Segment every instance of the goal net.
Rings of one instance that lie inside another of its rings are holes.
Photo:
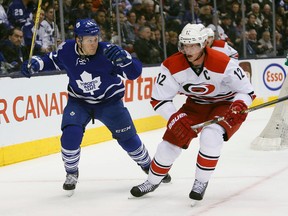
[[[284,101],[280,103],[277,103],[267,124],[259,136],[255,138],[251,144],[251,148],[255,150],[262,150],[266,151],[275,150],[281,150],[287,148],[288,148],[288,101]],[[288,92],[288,79],[286,79],[280,91],[279,97],[287,96]]]

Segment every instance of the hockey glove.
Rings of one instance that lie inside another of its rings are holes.
[[[104,48],[104,54],[113,64],[117,66],[124,67],[132,63],[132,58],[130,54],[126,51],[124,50],[120,47],[114,44],[110,44],[105,50]]]
[[[287,53],[286,58],[285,65],[288,66],[288,55]]]
[[[197,137],[197,133],[190,126],[194,125],[193,121],[188,117],[186,113],[181,113],[175,112],[170,118],[167,125],[167,129],[163,137],[163,139],[169,142],[182,148],[187,149],[190,143],[193,138]]]
[[[248,108],[244,101],[240,100],[235,100],[230,106],[228,111],[226,112],[225,117],[226,123],[227,121],[230,126],[233,126],[237,124],[240,124],[245,121],[246,117],[247,117],[248,113],[244,113],[240,112],[243,111],[247,109]]]
[[[24,61],[21,67],[21,73],[26,77],[30,78],[33,75],[31,74],[37,73],[43,68],[43,64],[44,64],[41,58],[37,56],[33,56],[31,60],[30,65],[28,65],[28,60]]]

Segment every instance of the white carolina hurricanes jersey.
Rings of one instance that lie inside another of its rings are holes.
[[[185,55],[180,52],[177,53],[168,58],[161,64],[160,71],[154,85],[151,102],[154,110],[167,119],[174,113],[177,111],[172,101],[177,94],[183,94],[190,98],[195,102],[201,104],[208,104],[223,101],[234,101],[239,99],[244,101],[248,106],[252,103],[252,99],[254,96],[254,91],[250,82],[242,68],[225,54],[207,47],[205,57],[203,68],[199,71],[193,70],[185,56]]]
[[[233,59],[238,60],[239,56],[237,50],[236,50],[229,45],[228,44],[228,43],[222,40],[214,40],[212,45],[211,48],[219,51],[224,53],[229,56],[229,57]]]

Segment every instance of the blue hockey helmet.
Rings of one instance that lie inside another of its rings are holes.
[[[75,36],[94,36],[99,35],[100,31],[100,29],[99,27],[93,19],[78,19],[76,22],[74,29],[74,32]]]

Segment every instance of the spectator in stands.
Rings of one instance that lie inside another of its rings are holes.
[[[133,0],[132,7],[130,11],[130,12],[134,12],[135,13],[137,18],[139,18],[142,14],[142,0]]]
[[[74,28],[73,24],[70,17],[73,16],[71,12],[72,12],[72,0],[64,0],[63,3],[64,22],[65,37],[66,39],[70,39],[74,38],[73,30]]]
[[[124,27],[124,22],[126,18],[124,13],[123,12],[119,12],[119,23],[120,27],[121,47],[130,53],[134,52],[133,51],[133,45],[135,41],[135,37],[134,40],[130,40],[130,39],[128,35],[128,28],[127,30],[125,25]],[[113,36],[112,40],[114,44],[120,45],[119,40],[118,30],[117,33]],[[130,30],[131,32],[131,29]]]
[[[201,23],[205,26],[210,25],[208,24],[213,23],[212,20],[213,20],[212,11],[212,7],[208,4],[206,5],[202,5],[204,6],[200,7],[200,13],[199,17],[201,21]]]
[[[211,4],[211,0],[196,0],[198,3],[200,8],[204,6],[209,5]],[[226,1],[227,1],[228,0],[226,0]]]
[[[262,22],[262,26],[260,27],[258,31],[258,36],[259,34],[258,40],[260,39],[262,34],[264,33],[262,32],[269,31],[272,36],[272,26],[269,25],[270,21],[266,18],[264,18]]]
[[[278,16],[276,18],[275,29],[285,38],[286,33],[284,23],[282,17]]]
[[[285,10],[283,6],[278,6],[276,12],[276,16],[278,16],[282,17],[282,18],[284,21],[286,17],[286,13]]]
[[[261,27],[263,19],[264,19],[264,17],[260,10],[260,5],[257,3],[253,3],[251,6],[251,10],[247,15],[248,17],[251,13],[252,14],[255,16],[255,21],[258,26]]]
[[[137,36],[138,34],[138,32],[141,27],[145,26],[146,22],[146,19],[144,15],[140,15],[138,18],[136,14],[136,22],[134,26],[135,26],[135,32]]]
[[[256,29],[254,30],[258,31],[260,27],[257,23],[256,21],[256,17],[255,15],[251,13],[252,14],[248,15],[248,17],[246,25],[246,30],[248,31],[252,29]]]
[[[258,40],[259,46],[258,44],[259,50],[260,48],[259,54],[261,54],[261,57],[269,57],[276,56],[275,52],[274,54],[273,44],[272,46],[271,36],[269,31],[264,31],[262,34],[262,36],[260,40]]]
[[[107,19],[107,15],[105,11],[106,10],[100,9],[95,13],[94,18],[94,19],[102,31],[102,29],[107,33],[105,34],[109,34],[110,30],[110,24],[109,24]],[[111,39],[111,35],[110,33],[110,37]]]
[[[71,23],[76,23],[76,20],[82,17],[85,17],[85,11],[84,7],[85,5],[84,0],[79,0],[78,2],[77,0],[76,7],[72,8],[70,17],[71,19]]]
[[[198,4],[196,0],[191,0],[193,1],[188,1],[186,5],[185,3],[185,11],[182,20],[182,27],[189,23],[195,23],[197,24],[202,23],[201,19],[199,18],[200,14],[200,9]],[[194,12],[194,18],[192,19],[192,7],[193,5]],[[193,3],[195,4],[192,5],[192,3]]]
[[[42,24],[43,19],[44,21],[45,14],[44,9],[41,9],[40,13],[38,30],[37,31],[35,40],[34,53],[36,55],[42,55],[44,54],[52,51],[50,47],[49,46],[49,36],[48,32],[46,32],[44,27]],[[37,13],[36,9],[33,14],[34,19],[26,23],[22,28],[24,39],[24,45],[28,48],[26,49],[30,50],[33,36],[35,25],[34,20],[36,16],[36,11]]]
[[[92,1],[94,0],[84,0],[84,6],[85,14],[86,18],[93,18],[95,14],[93,11],[93,5]]]
[[[92,5],[93,3],[92,10],[93,12],[97,12],[99,10],[104,10],[105,6],[104,5],[105,1],[103,0],[93,0]]]
[[[152,17],[151,15],[149,19],[146,19],[147,23],[146,21],[146,25],[150,27],[152,31],[153,29],[153,31],[157,28],[156,23],[156,15],[155,13]]]
[[[151,31],[150,27],[146,26],[142,26],[139,30],[139,39],[136,40],[134,45],[134,49],[139,60],[144,64],[152,64],[161,63],[160,51],[159,53],[159,51],[151,41]]]
[[[72,9],[71,22],[72,23],[76,23],[77,18],[78,19],[93,18],[95,17],[95,13],[93,11],[93,7],[92,0],[79,0],[76,8]]]
[[[155,37],[155,47],[159,50],[161,59],[162,59],[163,62],[164,58],[164,49],[162,37],[160,29],[155,29],[154,33]]]
[[[151,19],[155,14],[155,8],[154,1],[152,0],[144,0],[142,5],[141,14],[145,16],[146,20],[151,20]]]
[[[34,9],[35,11],[36,6],[33,0],[13,0],[11,4],[9,5],[7,14],[9,22],[13,27],[20,27],[20,28],[27,22],[31,20],[32,20],[33,14]]]
[[[4,7],[2,6],[3,0],[0,0],[0,24],[4,24],[7,29],[11,28],[10,27],[10,23],[9,23],[7,15]]]
[[[132,6],[130,2],[128,1],[130,0],[121,0],[119,1],[118,2],[118,7],[119,11],[123,13],[125,15],[131,10]],[[113,8],[114,11],[116,7],[116,0],[114,0],[112,4]]]
[[[236,21],[235,32],[236,38],[234,43],[235,47],[233,48],[237,49],[239,46],[239,44],[242,40],[245,34],[245,32],[243,32],[243,25],[245,21],[244,19],[239,19],[237,20]]]
[[[242,19],[242,11],[240,9],[240,5],[238,1],[234,1],[231,6],[231,10],[227,10],[227,12],[229,15],[231,19],[232,23],[232,25],[236,27],[237,24],[236,23],[240,20]]]
[[[156,24],[156,29],[160,29],[158,30],[162,31],[162,17],[160,13],[156,13],[155,16],[156,21],[155,26]],[[165,20],[165,17],[164,18]]]
[[[167,57],[168,57],[178,52],[178,33],[173,31],[170,31],[168,32],[169,36],[169,40],[166,46],[167,53]]]
[[[46,11],[48,7],[52,6],[55,12],[54,11],[55,16],[55,20],[58,26],[60,25],[60,21],[59,6],[59,1],[57,0],[47,0],[47,5],[46,3],[45,7],[42,6],[44,10],[45,11]]]
[[[181,23],[182,15],[182,6],[183,8],[182,2],[184,2],[179,0],[176,0],[172,1],[168,1],[166,7],[165,5],[164,10],[166,13],[167,21],[171,20],[179,20]],[[166,1],[165,2],[166,4]]]
[[[26,47],[21,45],[23,40],[23,34],[22,30],[18,27],[9,30],[8,37],[9,38],[5,40],[0,42],[0,49],[6,62],[10,64],[12,66],[10,67],[8,72],[19,71],[23,62],[23,61],[27,60],[29,55],[29,52]]]
[[[286,44],[283,43],[282,36],[278,31],[275,31],[276,47],[276,55],[282,57],[284,56],[285,52],[284,52],[287,47],[286,48]]]
[[[128,12],[126,17],[128,18],[124,21],[122,28],[126,39],[126,41],[127,43],[134,44],[134,43],[136,39],[136,35],[135,31],[136,31],[135,27],[136,19],[136,14],[133,12]]]
[[[228,35],[229,35],[229,45],[233,47],[235,47],[235,42],[237,37],[236,36],[236,28],[232,25],[232,21],[230,15],[226,14],[228,15],[224,15],[221,19],[221,25],[220,25],[223,29],[225,34]]]
[[[247,34],[246,43],[246,57],[251,58],[256,58],[260,51],[259,45],[257,39],[257,33],[255,29],[250,29]],[[239,56],[241,59],[244,55],[243,46],[243,41],[245,40],[241,40],[241,43],[240,41],[238,49]]]
[[[272,26],[273,24],[272,22],[273,18],[273,14],[271,8],[272,7],[268,4],[265,4],[263,7],[262,13],[264,18],[264,19],[262,20],[267,19],[269,22],[269,26],[273,27]],[[263,25],[263,20],[262,22]]]
[[[246,11],[245,12],[247,17],[247,14],[251,12],[252,10],[251,4],[252,5],[254,3],[256,3],[254,2],[258,0],[245,0],[244,2],[246,6]]]
[[[50,5],[46,8],[45,13],[45,18],[41,23],[41,24],[45,30],[45,31],[49,36],[49,42],[48,46],[51,51],[57,50],[56,49],[61,42],[61,37],[58,26],[57,25],[54,20],[55,9],[54,8],[52,5]]]
[[[280,12],[278,13],[284,16],[287,16],[288,12],[288,0],[278,0],[278,3],[275,2],[278,7],[278,10],[276,11]],[[282,18],[284,18],[283,16]]]

